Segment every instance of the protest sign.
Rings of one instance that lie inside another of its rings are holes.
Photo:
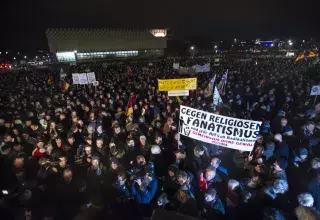
[[[208,63],[204,65],[195,65],[191,67],[195,70],[196,73],[209,72],[210,70],[210,63]]]
[[[168,96],[189,96],[189,90],[176,90],[174,91],[168,91]]]
[[[91,84],[95,82],[96,80],[95,73],[93,72],[89,72],[91,73],[87,73],[87,75],[88,83]]]
[[[180,79],[158,79],[158,90],[161,91],[180,90],[195,90],[197,86],[197,78],[184,78]]]
[[[82,85],[88,84],[87,75],[86,73],[82,73],[80,74],[79,75],[79,84]]]
[[[261,126],[262,122],[228,117],[207,112],[188,107],[181,105],[180,108],[179,133],[190,138],[204,142],[213,144],[224,147],[245,151],[252,151],[255,142]]]
[[[173,69],[178,70],[179,68],[179,63],[173,63]]]
[[[315,95],[320,95],[320,85],[316,85],[312,87],[310,95],[312,96]]]
[[[182,74],[191,74],[195,73],[195,70],[191,67],[184,67],[180,66],[179,69],[179,73]]]
[[[79,80],[80,76],[79,78],[79,73],[73,73],[72,76],[74,86],[75,85],[80,84],[80,78]]]

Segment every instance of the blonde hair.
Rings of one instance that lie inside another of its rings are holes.
[[[316,211],[308,207],[307,207],[300,206],[295,209],[295,213],[298,220],[318,220],[319,218],[319,216]]]

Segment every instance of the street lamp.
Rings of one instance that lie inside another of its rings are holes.
[[[194,50],[194,46],[191,46],[190,49],[193,50]]]
[[[27,57],[28,56],[24,56],[25,60]]]
[[[15,60],[16,60],[16,57],[12,58]]]
[[[5,53],[8,54],[8,52]]]
[[[217,49],[217,45],[215,45],[214,48]]]

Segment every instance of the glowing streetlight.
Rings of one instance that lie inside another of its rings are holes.
[[[12,58],[15,60],[16,60],[16,57]]]
[[[272,47],[275,45],[272,43],[271,46]]]
[[[27,57],[28,56],[24,56],[25,60]]]
[[[193,50],[194,50],[194,46],[191,46],[190,49]]]
[[[8,54],[8,52],[5,53]]]
[[[216,45],[214,47],[216,50],[218,46]]]
[[[289,45],[290,46],[294,45],[293,44],[290,40]]]
[[[302,40],[303,43],[305,43],[305,40]]]
[[[38,56],[34,57],[37,59],[38,59]]]

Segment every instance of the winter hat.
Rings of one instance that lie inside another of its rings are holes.
[[[285,170],[287,168],[288,164],[287,160],[283,158],[281,158],[277,160],[277,163],[279,167],[283,170]]]
[[[300,148],[299,151],[299,155],[301,156],[306,155],[307,157],[308,153],[308,150],[305,148]]]
[[[161,152],[161,150],[159,146],[157,145],[152,145],[151,149],[151,153],[154,154],[160,154]]]
[[[283,134],[290,132],[293,132],[293,130],[290,126],[286,126],[283,131]]]
[[[114,163],[115,164],[119,165],[119,160],[117,158],[113,157],[111,157],[110,160],[110,164]]]
[[[170,171],[176,174],[179,170],[178,169],[176,165],[171,165],[168,167],[168,171]]]

